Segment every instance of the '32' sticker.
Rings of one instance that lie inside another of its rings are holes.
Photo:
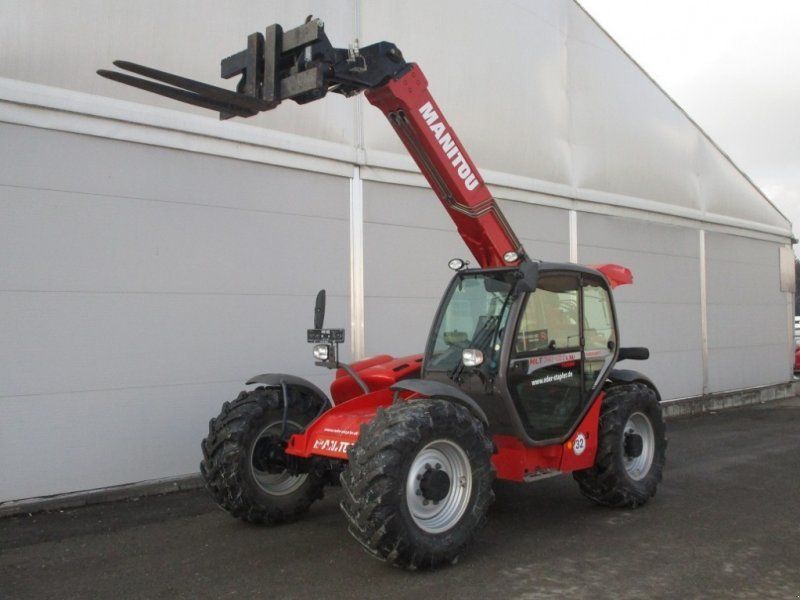
[[[575,438],[573,444],[573,451],[576,456],[581,455],[585,451],[586,447],[586,438],[583,433],[579,433]]]

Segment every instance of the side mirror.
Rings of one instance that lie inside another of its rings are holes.
[[[617,360],[619,361],[628,359],[631,360],[647,360],[649,357],[649,349],[642,347],[620,347]]]
[[[323,289],[318,292],[316,298],[314,312],[314,329],[321,329],[323,326],[325,313],[326,297],[326,291]]]
[[[484,356],[481,350],[473,349],[464,349],[462,352],[462,362],[465,367],[476,367],[480,365],[484,362]]]

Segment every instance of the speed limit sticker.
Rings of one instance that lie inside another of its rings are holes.
[[[586,438],[583,433],[579,433],[575,438],[573,444],[573,451],[576,456],[581,454],[585,451],[586,447]]]

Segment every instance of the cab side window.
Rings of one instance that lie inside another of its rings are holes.
[[[610,299],[607,290],[598,284],[586,282],[584,286],[584,312],[585,346],[586,350],[595,349],[609,349],[609,342],[616,343]]]
[[[599,373],[604,369],[607,361],[611,360],[616,343],[614,320],[610,297],[607,289],[598,282],[587,280],[583,284],[585,354],[584,375],[584,386],[587,392],[595,387]]]
[[[529,297],[524,311],[521,317],[516,339],[515,348],[517,354],[578,347],[580,342],[578,292],[576,281],[570,277],[549,277],[540,283],[540,287]]]

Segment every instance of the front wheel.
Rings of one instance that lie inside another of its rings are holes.
[[[275,524],[294,520],[305,512],[315,500],[322,498],[325,481],[321,475],[313,471],[305,473],[292,473],[285,468],[286,460],[284,449],[285,440],[293,434],[302,432],[324,406],[322,399],[297,389],[291,390],[291,401],[284,418],[282,394],[280,390],[261,387],[249,392],[242,392],[235,401],[225,403],[219,416],[209,422],[209,436],[202,441],[203,459],[200,467],[206,486],[219,506],[235,517],[256,524]]]
[[[615,385],[608,390],[602,404],[598,434],[598,446],[595,464],[592,468],[573,473],[583,495],[605,506],[633,508],[643,505],[655,494],[662,477],[667,443],[663,416],[655,390],[641,383]]]
[[[434,567],[455,562],[483,522],[488,507],[494,498],[492,487],[494,469],[491,462],[492,446],[482,424],[463,407],[442,399],[425,399],[395,405],[378,413],[373,421],[363,426],[358,440],[350,452],[349,463],[341,477],[344,494],[341,507],[349,521],[349,531],[369,553],[392,564],[410,569]]]

